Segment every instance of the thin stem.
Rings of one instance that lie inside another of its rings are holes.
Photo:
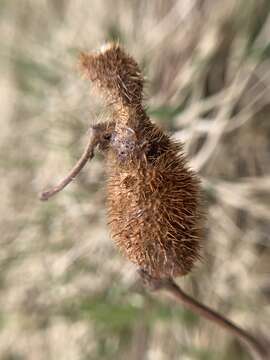
[[[184,292],[182,290],[173,280],[167,281],[163,287],[168,291],[178,300],[182,303],[188,308],[199,315],[202,316],[224,328],[243,341],[253,349],[261,356],[267,356],[267,349],[261,344],[259,340],[251,335],[251,334],[217,312],[196,300],[191,297]]]
[[[96,129],[92,128],[91,129],[91,133],[89,141],[81,157],[64,179],[63,179],[56,185],[50,189],[41,193],[40,196],[40,200],[45,201],[49,199],[51,197],[65,188],[79,173],[83,168],[86,165],[87,161],[92,159],[94,155],[94,150],[98,143],[99,138],[97,134]]]
[[[140,271],[139,273],[142,277],[144,282],[154,290],[165,290],[176,298],[180,302],[189,309],[195,313],[213,322],[227,330],[241,340],[259,355],[262,360],[268,359],[269,353],[270,350],[256,338],[248,332],[232,322],[222,315],[191,297],[184,292],[172,279],[153,279],[148,275]]]

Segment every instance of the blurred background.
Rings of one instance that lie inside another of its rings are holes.
[[[164,294],[152,294],[145,292],[138,280],[135,267],[121,256],[110,239],[106,221],[105,196],[105,171],[102,156],[97,156],[68,188],[49,202],[40,203],[38,193],[64,176],[81,154],[87,138],[87,130],[90,125],[107,117],[108,111],[92,91],[90,84],[82,79],[76,67],[80,50],[92,50],[109,40],[118,40],[139,62],[146,78],[145,100],[150,118],[174,137],[183,141],[192,167],[198,171],[202,179],[208,213],[202,258],[191,274],[177,280],[187,292],[225,314],[246,329],[267,337],[270,324],[270,254],[269,241],[270,223],[270,4],[269,0],[169,0],[165,1],[83,0],[28,0],[16,1],[0,0],[0,97],[1,101],[0,160],[1,223],[0,278],[0,358],[4,360],[43,360],[47,359],[84,360],[128,359],[133,360],[251,359],[244,348],[224,331],[185,310]]]

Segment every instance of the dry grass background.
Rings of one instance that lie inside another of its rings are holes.
[[[203,260],[189,276],[178,280],[188,292],[219,310],[244,327],[266,336],[270,325],[269,239],[270,197],[270,21],[268,0],[214,0],[164,1],[84,0],[70,1],[28,0],[16,1],[0,0],[0,70],[1,115],[0,148],[1,233],[0,270],[0,357],[5,360],[86,359],[172,360],[177,359],[250,359],[243,348],[223,331],[179,307],[166,297],[145,294],[138,284],[135,268],[119,255],[110,239],[106,225],[104,165],[100,156],[96,157],[69,188],[46,204],[38,202],[37,195],[40,190],[63,176],[79,156],[85,143],[88,126],[98,119],[106,119],[106,110],[91,92],[90,86],[79,77],[76,67],[77,55],[80,49],[91,50],[107,40],[118,39],[141,64],[147,79],[146,96],[149,115],[166,130],[185,142],[185,147],[193,166],[201,175],[207,200],[208,218]]]

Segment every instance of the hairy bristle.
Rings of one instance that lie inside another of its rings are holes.
[[[202,220],[200,188],[198,178],[187,166],[183,154],[179,153],[180,144],[174,142],[152,123],[148,128],[141,131],[137,130],[136,134],[140,141],[147,142],[147,150],[141,152],[135,159],[123,164],[115,159],[114,154],[110,154],[108,160],[109,171],[108,194],[109,221],[113,239],[125,255],[133,262],[156,278],[173,277],[187,274],[192,268],[200,253],[202,233]]]
[[[110,141],[110,145],[106,147],[108,179],[108,204],[109,220],[112,236],[118,246],[127,257],[145,271],[155,278],[172,277],[187,274],[191,269],[194,263],[199,257],[202,231],[200,197],[200,189],[198,177],[187,167],[181,144],[175,142],[154,124],[149,119],[142,105],[143,80],[139,67],[133,58],[125,53],[118,44],[109,44],[94,54],[81,54],[81,65],[88,77],[101,91],[108,101],[114,103],[113,120],[114,127]]]
[[[123,51],[119,44],[110,43],[103,46],[98,52],[89,54],[83,53],[81,54],[80,59],[81,68],[88,78],[97,86],[108,101],[116,104],[133,107],[141,104],[142,99],[143,79],[138,65],[134,59]]]

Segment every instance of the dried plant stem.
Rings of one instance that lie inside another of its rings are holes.
[[[191,310],[195,313],[213,322],[227,330],[232,334],[238,338],[243,342],[260,357],[261,360],[269,359],[269,349],[256,338],[254,337],[247,331],[242,329],[238,326],[217,312],[201,303],[185,293],[172,279],[153,279],[147,274],[140,270],[140,274],[145,284],[153,290],[165,290],[186,307]]]
[[[91,128],[91,132],[90,136],[89,141],[81,157],[75,165],[64,179],[63,179],[56,185],[50,189],[41,193],[40,198],[40,200],[44,200],[43,201],[47,200],[51,197],[65,188],[79,173],[83,168],[86,165],[87,161],[92,159],[94,155],[94,150],[97,145],[99,141],[99,137],[96,129],[95,128]]]

